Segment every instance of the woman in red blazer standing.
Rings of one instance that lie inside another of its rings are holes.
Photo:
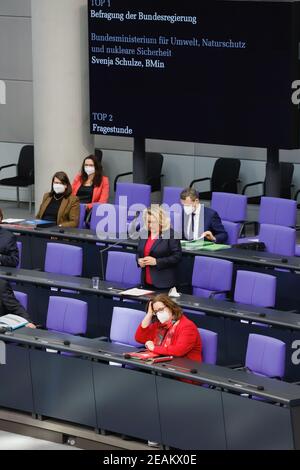
[[[165,294],[158,294],[153,300],[149,302],[146,315],[136,331],[135,338],[137,342],[143,343],[148,350],[161,355],[170,355],[176,357],[183,357],[195,361],[202,362],[202,346],[199,332],[195,324],[184,315],[180,307]]]
[[[94,203],[107,203],[109,198],[109,181],[107,177],[103,175],[103,171],[102,166],[94,155],[90,155],[85,158],[82,165],[81,172],[76,175],[72,185],[72,194],[78,197],[81,204],[86,204],[86,216],[91,210]]]

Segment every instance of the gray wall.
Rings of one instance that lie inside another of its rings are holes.
[[[32,84],[32,59],[31,36],[31,23],[30,0],[0,0],[0,80],[4,80],[6,85],[6,105],[0,104],[0,165],[17,162],[21,143],[33,143],[33,107]],[[16,199],[15,189],[0,187],[0,199]],[[9,169],[0,172],[0,178],[15,176],[15,169]],[[20,191],[21,199],[27,200],[29,192],[25,189]]]
[[[7,105],[0,104],[0,164],[13,163],[17,161],[21,143],[33,143],[33,117],[32,72],[31,21],[30,0],[0,0],[0,80],[5,80],[7,91]],[[209,176],[216,158],[221,156],[242,158],[241,175],[242,185],[252,181],[264,179],[266,153],[264,149],[212,145],[152,140],[147,140],[147,150],[161,152],[165,157],[163,171],[165,175],[163,183],[167,185],[186,186],[193,178]],[[106,174],[110,177],[112,187],[114,177],[118,174],[132,169],[132,139],[96,136],[96,146],[104,150],[104,165]],[[290,161],[296,163],[294,181],[296,188],[300,188],[300,151],[281,151],[280,156],[281,161]],[[0,188],[0,199],[15,199],[15,190],[7,188]],[[0,178],[11,176],[15,173],[13,169],[0,173]],[[27,199],[27,189],[20,194],[23,199]]]

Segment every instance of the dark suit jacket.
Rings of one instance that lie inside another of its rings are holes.
[[[214,235],[216,239],[216,243],[226,243],[228,236],[227,232],[226,232],[224,227],[218,214],[216,211],[210,208],[204,207],[204,231],[211,231],[213,235]],[[183,237],[185,237],[185,235],[186,231],[184,229],[183,231]],[[187,223],[188,219],[188,218],[184,217],[185,222]]]
[[[154,243],[149,255],[157,259],[157,266],[150,266],[150,273],[154,287],[161,289],[170,288],[176,285],[176,273],[177,265],[181,259],[182,254],[180,240],[178,239],[174,239],[174,233],[172,229],[170,232],[170,239],[159,238]],[[137,253],[137,258],[144,258],[144,250],[147,239],[140,239],[138,244]],[[142,269],[142,283],[145,284],[145,269]]]
[[[204,231],[211,231],[213,235],[214,235],[216,239],[216,243],[224,243],[227,241],[228,235],[217,212],[214,210],[210,208],[204,207]]]
[[[21,316],[25,318],[30,322],[29,316],[27,312],[14,296],[14,293],[10,285],[7,281],[0,279],[0,316],[8,314],[13,314]]]
[[[0,265],[11,267],[17,267],[19,260],[19,253],[16,242],[16,236],[11,232],[0,227]]]

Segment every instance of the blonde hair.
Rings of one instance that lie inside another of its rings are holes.
[[[145,225],[146,229],[148,226],[149,217],[151,216],[156,219],[158,223],[160,232],[164,232],[170,229],[171,223],[170,224],[170,219],[168,215],[164,209],[158,204],[152,204],[151,206],[144,210],[143,214],[143,218]]]

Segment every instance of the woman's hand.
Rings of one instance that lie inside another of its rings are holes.
[[[37,327],[32,323],[27,323],[25,326],[28,328],[34,329]]]
[[[149,351],[153,351],[155,346],[153,342],[154,341],[147,341],[145,344],[145,346]]]
[[[138,261],[139,266],[142,268],[146,267],[145,266],[145,258],[139,258]]]
[[[152,315],[154,314],[153,308],[152,301],[149,301],[148,307],[147,310],[147,314]]]
[[[145,257],[144,260],[145,266],[155,266],[157,265],[157,261],[156,258],[149,256]]]

